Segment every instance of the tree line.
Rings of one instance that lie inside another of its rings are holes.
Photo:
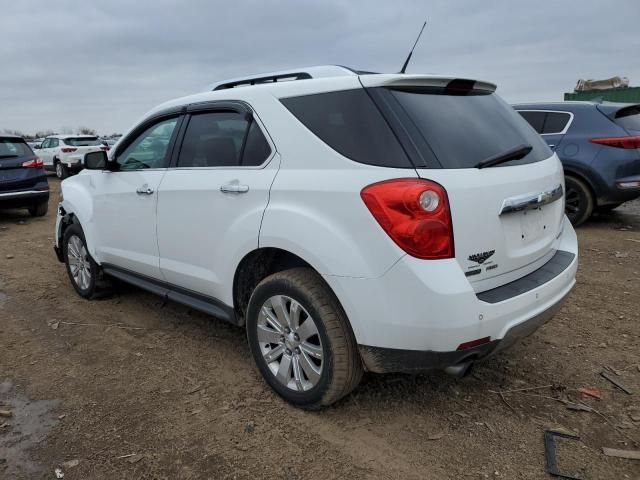
[[[74,131],[71,127],[63,127],[57,132],[50,129],[38,131],[33,134],[26,133],[19,130],[3,129],[2,132],[7,135],[19,136],[28,140],[40,138],[44,138],[51,135],[58,134],[95,135],[93,136],[98,136],[97,130],[89,127],[81,126]],[[117,133],[113,133],[105,136],[109,137],[117,137],[122,134]]]

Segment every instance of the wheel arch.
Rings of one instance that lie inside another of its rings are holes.
[[[92,228],[93,208],[93,201],[92,196],[79,185],[72,183],[66,183],[62,188],[64,200],[61,204],[63,211],[63,220],[58,236],[61,241],[64,231],[70,224],[78,224],[82,227],[89,252],[92,258],[96,259],[96,247],[95,240]]]

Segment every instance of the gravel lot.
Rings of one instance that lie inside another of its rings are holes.
[[[420,376],[366,375],[360,389],[333,407],[313,414],[292,408],[275,396],[260,378],[249,355],[243,331],[176,304],[163,305],[159,298],[133,288],[123,288],[106,300],[87,302],[76,295],[51,249],[57,196],[53,193],[48,216],[34,220],[21,211],[0,212],[0,479],[55,479],[54,469],[62,468],[65,479],[289,479],[342,478],[371,479],[550,478],[545,472],[543,433],[546,428],[561,428],[579,434],[580,441],[562,441],[558,448],[558,465],[587,479],[640,479],[640,461],[603,456],[602,447],[640,450],[640,202],[624,205],[610,214],[597,217],[578,230],[581,257],[577,288],[556,318],[522,344],[477,366],[470,376],[457,381],[439,373]],[[618,372],[610,374],[635,392],[629,396],[599,375],[606,366]],[[597,387],[602,399],[583,398],[576,390],[581,387]],[[597,411],[567,410],[566,400],[590,406]],[[499,395],[491,392],[542,387]],[[51,177],[52,192],[58,192],[59,182]]]

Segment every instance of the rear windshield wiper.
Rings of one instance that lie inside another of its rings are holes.
[[[11,158],[16,158],[20,157],[17,155],[13,155],[14,154],[10,155],[0,155],[0,159]]]
[[[523,158],[531,152],[533,148],[530,144],[521,144],[505,152],[488,158],[478,163],[473,167],[479,169],[493,166],[513,160],[517,160]]]

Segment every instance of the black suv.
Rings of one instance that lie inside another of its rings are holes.
[[[48,209],[49,187],[42,161],[37,157],[27,143],[20,137],[0,135],[0,208],[27,208],[32,216],[45,216]]]

